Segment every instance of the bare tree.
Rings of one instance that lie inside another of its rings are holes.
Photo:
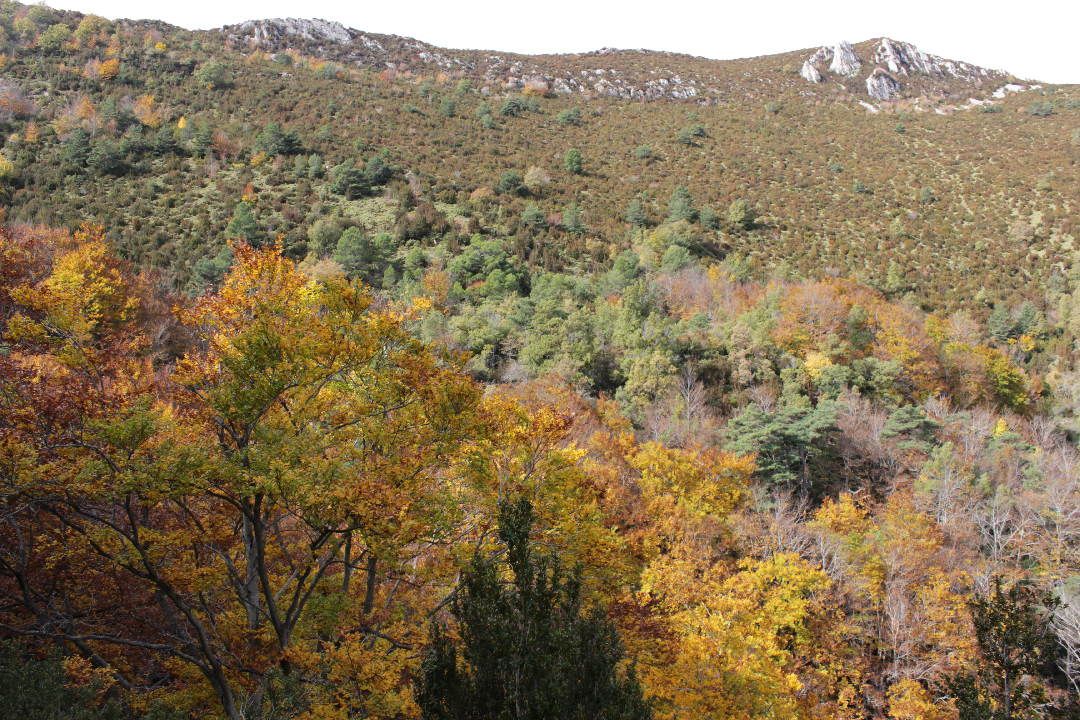
[[[1056,609],[1052,621],[1052,627],[1062,651],[1058,661],[1061,670],[1071,685],[1074,693],[1080,696],[1080,596],[1075,592],[1062,591],[1060,598],[1061,602]]]

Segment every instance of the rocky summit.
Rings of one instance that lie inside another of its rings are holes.
[[[865,94],[874,100],[887,101],[936,91],[940,92],[949,86],[963,85],[982,92],[996,81],[995,89],[1010,76],[1006,72],[979,67],[969,63],[947,59],[924,52],[912,44],[883,37],[854,46],[845,41],[820,48],[804,60],[800,72],[801,78],[817,85],[829,78],[842,82],[861,79],[865,86]]]

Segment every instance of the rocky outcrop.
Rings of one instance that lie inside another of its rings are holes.
[[[873,60],[878,66],[882,66],[895,75],[919,75],[942,78],[953,78],[970,82],[977,82],[985,78],[996,76],[1004,76],[1004,73],[963,62],[950,60],[924,52],[912,44],[896,41],[883,37],[879,42],[873,56]]]
[[[985,79],[1006,77],[1005,73],[976,66],[968,63],[950,60],[924,52],[912,44],[885,38],[858,46],[870,65],[864,70],[863,62],[855,48],[846,42],[820,48],[804,61],[800,74],[808,82],[819,83],[824,81],[826,72],[836,76],[842,82],[854,81],[862,77],[868,97],[881,101],[892,100],[907,94],[927,92],[944,94],[957,91],[957,82],[981,88]]]
[[[800,70],[800,75],[806,80],[813,83],[820,83],[823,79],[819,70],[808,59],[803,64]]]
[[[891,73],[906,75],[912,72],[920,72],[924,74],[932,74],[934,70],[928,56],[913,45],[905,43],[898,43],[888,38],[882,38],[874,54],[873,59],[876,64],[886,67]]]
[[[821,68],[827,65],[828,72],[847,77],[857,74],[861,66],[861,62],[851,44],[844,40],[831,47],[822,47],[806,60],[801,68],[800,75],[808,81],[817,83],[823,80]]]
[[[858,73],[861,67],[861,63],[852,46],[846,41],[842,41],[835,46],[832,50],[832,58],[829,67],[829,71],[839,75],[848,76],[852,76]]]
[[[247,21],[231,27],[232,33],[237,38],[244,37],[248,44],[267,49],[275,49],[280,44],[295,39],[318,42],[343,44],[353,42],[353,33],[341,23],[317,19],[284,18],[280,19],[257,20]]]
[[[899,82],[887,72],[879,67],[874,70],[866,79],[866,87],[867,93],[871,98],[881,101],[887,101],[899,97],[902,88]]]

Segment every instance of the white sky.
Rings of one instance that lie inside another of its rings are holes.
[[[607,47],[667,50],[720,59],[752,56],[882,36],[912,42],[927,52],[1011,72],[1022,77],[1058,83],[1080,83],[1080,0],[981,0],[873,0],[729,1],[693,2],[677,0],[538,0],[526,3],[509,0],[230,0],[171,0],[167,2],[139,0],[49,0],[50,6],[95,13],[111,18],[153,18],[192,29],[211,28],[248,19],[276,17],[314,17],[337,21],[364,31],[402,35],[450,48],[477,48],[528,53],[584,51]]]

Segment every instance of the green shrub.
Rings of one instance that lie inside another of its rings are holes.
[[[706,137],[706,131],[703,125],[699,124],[694,124],[681,129],[677,135],[677,139],[680,144],[690,146],[696,144],[697,140]]]
[[[576,175],[582,174],[583,170],[583,165],[581,152],[575,148],[572,148],[565,153],[563,161],[563,166],[566,171]]]
[[[517,171],[506,171],[501,176],[495,187],[496,192],[505,195],[524,195],[526,190],[522,176]]]
[[[215,89],[219,89],[227,87],[232,84],[232,76],[228,66],[221,62],[214,60],[201,64],[194,74],[196,80]]]
[[[561,125],[571,125],[576,126],[581,124],[582,120],[582,114],[579,108],[574,107],[563,110],[556,117],[557,122]]]
[[[1048,117],[1054,113],[1054,106],[1052,102],[1048,101],[1038,101],[1031,104],[1028,109],[1028,114],[1037,117]]]
[[[675,221],[684,220],[692,223],[697,217],[697,211],[694,206],[692,197],[687,188],[680,186],[675,188],[669,201],[668,212],[668,221]]]

